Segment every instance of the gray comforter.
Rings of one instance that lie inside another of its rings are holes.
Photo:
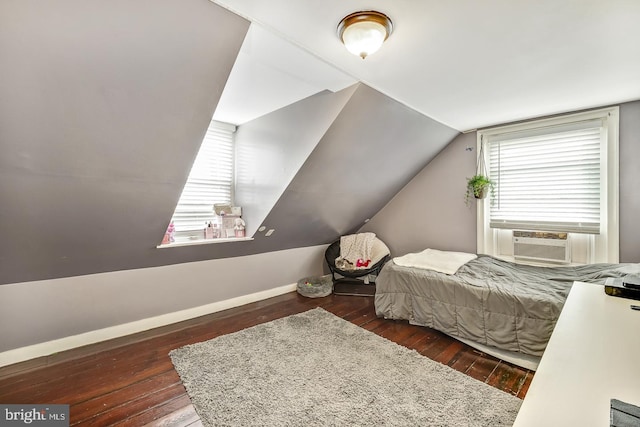
[[[541,356],[546,346],[570,289],[574,281],[590,282],[602,285],[608,277],[620,277],[630,274],[640,274],[640,264],[597,264],[567,267],[538,267],[515,264],[487,256],[480,256],[461,267],[453,276],[430,270],[398,266],[392,260],[385,265],[376,280],[375,308],[378,316],[393,319],[407,319],[410,323],[437,329],[449,335],[506,350],[537,356]]]

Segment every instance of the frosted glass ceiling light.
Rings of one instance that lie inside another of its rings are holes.
[[[348,51],[364,59],[369,55],[375,53],[389,36],[392,30],[392,22],[387,16],[379,12],[373,11],[354,12],[342,19],[338,26],[338,34]]]

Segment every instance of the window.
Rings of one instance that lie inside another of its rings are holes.
[[[193,165],[175,210],[172,220],[174,224],[177,237],[186,237],[190,236],[201,237],[206,223],[213,220],[214,216],[213,203],[221,203],[232,204],[233,200],[234,172],[234,135],[236,127],[232,125],[212,120]]]
[[[618,163],[617,146],[618,108],[611,108],[478,131],[479,144],[483,143],[490,177],[496,184],[495,198],[479,204],[478,251],[495,255],[511,255],[511,230],[559,231],[582,235],[571,239],[585,248],[577,248],[575,254],[585,254],[578,262],[618,262],[618,256]]]
[[[499,187],[496,198],[490,209],[490,227],[495,228],[582,232],[592,234],[600,234],[600,155],[602,120],[595,120],[542,129],[546,132],[523,131],[486,137],[490,151],[490,175]]]

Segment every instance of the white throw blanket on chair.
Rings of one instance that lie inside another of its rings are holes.
[[[374,233],[367,232],[350,235],[342,236],[340,242],[340,255],[335,262],[337,267],[344,270],[364,269],[370,267],[372,247],[376,237]]]

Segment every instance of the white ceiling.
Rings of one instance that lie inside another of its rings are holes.
[[[640,99],[640,0],[392,0],[346,1],[340,0],[213,0],[253,22],[216,114],[217,119],[239,124],[324,89],[337,90],[359,81],[434,119],[461,131],[528,118]],[[394,31],[381,50],[364,60],[347,52],[335,33],[340,19],[353,11],[373,9],[385,13],[393,20]]]

